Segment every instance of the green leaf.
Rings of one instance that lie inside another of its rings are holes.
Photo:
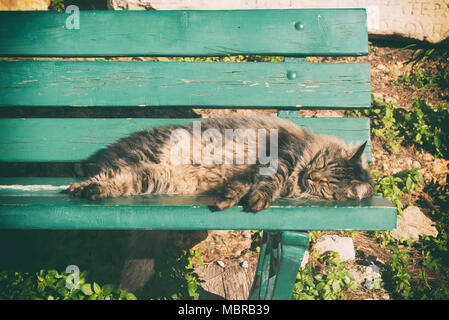
[[[340,289],[340,283],[338,281],[334,281],[332,284],[332,288],[334,292],[338,292]]]
[[[94,292],[98,294],[99,292],[100,294],[101,288],[95,281],[93,284],[93,288]]]
[[[410,190],[408,191],[412,190],[413,184],[413,182],[410,176],[408,176],[406,180],[406,186],[407,190]]]
[[[137,297],[132,293],[127,293],[126,296],[126,300],[137,300]]]
[[[190,296],[194,296],[196,292],[197,288],[197,284],[194,282],[189,282],[188,285],[188,292]]]
[[[88,283],[81,285],[81,290],[85,295],[89,295],[88,296],[93,294],[93,292],[91,288],[91,285]]]
[[[115,287],[111,284],[107,284],[105,285],[104,285],[102,290],[104,295],[106,296],[112,293],[114,288]]]
[[[424,183],[424,179],[422,175],[420,175],[422,174],[418,172],[416,176],[419,183]]]

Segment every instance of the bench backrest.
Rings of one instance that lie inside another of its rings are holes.
[[[133,131],[167,123],[186,123],[192,119],[166,118],[169,114],[181,109],[202,108],[232,108],[277,109],[280,115],[317,132],[336,135],[355,145],[370,139],[369,120],[360,118],[298,118],[298,110],[315,108],[330,109],[368,108],[371,102],[370,65],[365,63],[305,63],[305,56],[350,56],[367,55],[368,47],[365,9],[305,9],[298,10],[173,11],[79,11],[79,29],[70,29],[66,23],[69,15],[63,12],[0,12],[0,57],[6,57],[0,63],[0,163],[33,162],[77,162],[87,160],[100,149]],[[183,56],[215,57],[233,55],[253,55],[288,56],[284,62],[220,62],[210,61],[196,62],[174,61],[120,61],[110,57]],[[19,59],[15,57],[47,57],[51,58]],[[83,58],[60,61],[60,57]],[[365,153],[370,160],[370,143]]]

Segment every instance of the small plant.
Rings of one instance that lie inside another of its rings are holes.
[[[392,256],[392,262],[388,267],[388,271],[391,289],[397,297],[405,299],[409,299],[413,297],[412,289],[410,281],[411,280],[411,276],[408,269],[409,261],[408,256],[409,250],[400,250],[395,246],[390,246],[390,248],[393,252]]]
[[[430,72],[421,67],[421,65],[416,65],[412,70],[410,74],[404,74],[398,77],[398,79],[393,81],[393,84],[397,85],[403,83],[409,86],[413,89],[418,90],[426,90],[430,88],[438,85],[438,76],[431,76]]]
[[[429,151],[436,156],[439,157],[449,158],[449,138],[447,134],[449,130],[449,105],[442,104],[431,106],[424,100],[416,100],[410,107],[410,112],[406,113],[401,122],[399,128],[404,136],[407,140],[420,146]]]
[[[411,192],[419,190],[419,185],[424,183],[424,177],[419,173],[417,168],[413,168],[412,170],[404,170],[394,175],[383,175],[379,172],[373,171],[371,173],[374,180],[374,192],[383,196],[392,202],[397,206],[400,213],[402,213],[403,204],[400,199],[402,195],[406,192]]]
[[[56,10],[61,11],[65,9],[65,7],[64,0],[52,0],[49,7],[50,10]]]
[[[324,265],[323,272],[313,276],[312,266],[307,266],[299,270],[294,288],[293,295],[293,300],[311,300],[315,299],[328,300],[342,300],[347,289],[353,291],[357,288],[357,284],[351,274],[346,269],[346,262],[337,262],[338,252],[327,252],[319,257],[318,256],[318,261]]]
[[[346,112],[347,115],[354,115],[357,117],[365,116],[370,118],[370,123],[372,134],[381,138],[385,141],[385,147],[395,153],[399,152],[399,145],[403,138],[400,133],[398,122],[398,115],[400,110],[397,105],[391,102],[384,102],[372,96],[372,108],[368,109],[351,110]]]
[[[387,246],[396,244],[396,240],[392,237],[389,231],[375,231],[374,233],[374,237],[378,243],[379,242],[383,247],[387,247]]]
[[[41,270],[37,273],[0,271],[0,300],[136,300],[135,295],[120,289],[110,284],[102,286],[95,282],[90,283],[86,282],[86,272],[81,272],[77,289],[74,285],[70,290],[67,285],[67,279],[68,275],[54,270]]]
[[[201,249],[193,250],[194,249],[189,249],[189,255],[187,256],[188,264],[186,267],[186,270],[189,271],[184,277],[187,283],[187,287],[189,296],[194,298],[196,300],[200,299],[199,298],[198,288],[200,282],[193,272],[194,268],[194,260],[195,260],[202,266],[204,265],[203,262],[201,255],[202,253]]]

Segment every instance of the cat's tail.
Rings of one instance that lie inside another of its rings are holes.
[[[121,288],[129,292],[134,292],[145,285],[153,276],[155,272],[155,258],[131,258],[126,260],[121,274],[120,285]]]
[[[155,265],[163,250],[166,246],[169,239],[170,231],[158,230],[130,230],[130,236],[128,256],[125,262],[121,273],[120,286],[122,289],[133,292],[142,287],[151,279],[155,272]]]

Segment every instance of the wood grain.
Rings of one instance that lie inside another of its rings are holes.
[[[187,124],[193,119],[101,119],[79,118],[49,119],[45,118],[11,119],[0,119],[0,162],[38,162],[95,160],[95,153],[105,148],[119,139],[127,136],[133,132],[153,127],[174,124]],[[370,141],[369,119],[363,118],[296,118],[291,120],[295,123],[317,133],[333,135],[339,137],[344,141],[355,146],[366,141]],[[371,154],[369,142],[365,154],[369,161]]]
[[[63,12],[0,12],[0,56],[160,56],[220,56],[233,54],[290,55],[362,55],[368,52],[367,39],[366,13],[364,9],[307,9],[303,10],[269,10],[179,11],[79,11],[79,29],[70,29],[71,24],[66,22],[70,15]],[[304,28],[296,28],[297,23]]]
[[[174,230],[321,230],[388,230],[396,227],[396,207],[385,199],[376,197],[362,200],[353,200],[342,202],[278,198],[271,207],[256,214],[243,211],[242,207],[237,206],[222,212],[214,212],[209,208],[214,202],[214,198],[203,196],[159,195],[110,198],[97,201],[75,198],[62,194],[51,193],[47,194],[29,192],[25,194],[0,194],[0,228],[75,229],[151,229]]]
[[[134,62],[116,61],[112,62],[98,61],[0,61],[0,106],[126,106],[139,107],[152,106],[161,107],[180,106],[203,107],[211,106],[220,107],[283,108],[356,108],[369,107],[371,102],[370,75],[370,65],[366,63],[224,63],[198,62]]]

